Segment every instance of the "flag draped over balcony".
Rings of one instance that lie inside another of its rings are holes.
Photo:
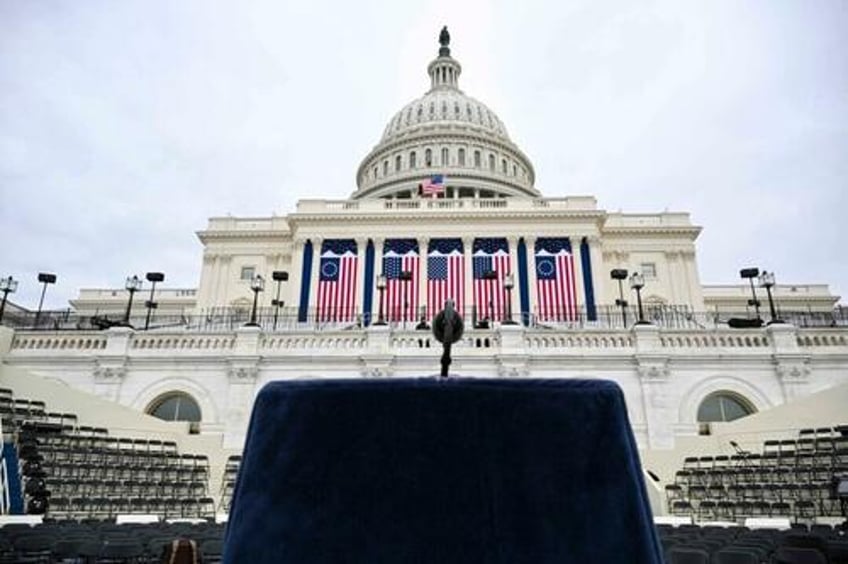
[[[386,278],[386,289],[383,296],[384,302],[384,309],[389,321],[412,321],[418,319],[419,289],[419,247],[416,239],[387,239],[384,245],[383,258],[383,273]],[[404,280],[403,275],[404,271],[411,274],[410,280]]]
[[[556,322],[573,321],[577,319],[576,289],[576,281],[573,255],[569,238],[538,238],[535,245],[535,256],[537,289],[538,317],[539,321]]]
[[[503,320],[507,298],[503,284],[505,275],[511,272],[510,257],[506,238],[479,238],[474,240],[473,249],[473,282],[474,302],[478,319]],[[495,273],[493,278],[487,280],[487,275],[490,271]]]
[[[349,322],[354,320],[356,313],[356,284],[358,260],[356,242],[352,239],[324,240],[321,248],[317,306],[317,318],[319,322]]]
[[[463,246],[461,239],[433,239],[429,241],[428,251],[427,292],[428,318],[431,319],[444,308],[445,301],[450,300],[454,301],[455,310],[464,316],[464,283],[465,285]]]

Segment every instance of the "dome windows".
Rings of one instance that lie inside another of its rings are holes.
[[[410,169],[414,169],[417,165],[416,160],[416,156],[417,156],[415,151],[411,151],[409,155],[409,165]]]
[[[400,155],[395,156],[395,172],[400,172],[402,164],[402,159]]]
[[[383,163],[383,176],[386,176],[388,173],[388,168],[389,164],[388,160],[384,160]]]
[[[428,148],[425,151],[425,166],[429,167],[432,166],[432,150]]]
[[[495,158],[494,154],[489,154],[488,158],[488,162],[489,170],[494,172],[495,170]]]
[[[459,148],[458,151],[458,165],[464,167],[466,163],[465,160],[465,149],[463,148]]]
[[[443,147],[441,150],[441,159],[440,164],[443,166],[447,166],[449,163],[449,151],[447,147]]]
[[[481,168],[481,153],[479,150],[475,150],[474,153],[474,164],[475,168]]]
[[[508,172],[507,161],[504,159],[502,159],[502,172],[505,176]]]

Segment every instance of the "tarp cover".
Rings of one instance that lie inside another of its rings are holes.
[[[224,551],[226,563],[343,564],[660,564],[662,560],[623,395],[616,383],[599,380],[422,379],[270,382],[261,390],[255,402],[231,510]]]

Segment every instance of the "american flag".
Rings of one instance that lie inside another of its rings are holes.
[[[386,278],[386,289],[383,295],[385,312],[389,321],[412,321],[418,319],[419,289],[419,249],[417,239],[387,239],[384,245],[383,258],[383,273]],[[401,273],[405,271],[412,272],[412,278],[408,281],[401,279]]]
[[[506,294],[503,284],[504,276],[511,272],[510,258],[506,238],[479,238],[474,240],[473,249],[473,281],[474,301],[478,319],[502,320],[504,316],[506,300]],[[483,275],[492,270],[496,273],[496,280],[486,280]]]
[[[319,322],[348,322],[354,319],[356,311],[356,282],[358,261],[356,241],[349,239],[337,239],[335,240],[325,240],[322,245],[318,289],[317,317]]]
[[[464,310],[464,269],[463,247],[461,239],[433,239],[429,241],[428,252],[427,294],[428,316],[431,320],[443,308],[446,300],[453,300],[455,310],[463,316]]]
[[[574,261],[570,242],[568,238],[538,238],[535,245],[535,253],[538,305],[538,317],[540,321],[574,321],[577,317]]]
[[[445,189],[445,183],[444,176],[440,174],[432,175],[432,176],[424,181],[421,185],[421,194],[427,196],[433,196],[444,193]]]

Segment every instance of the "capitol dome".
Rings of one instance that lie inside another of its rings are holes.
[[[427,66],[432,86],[427,93],[406,105],[391,118],[379,143],[363,160],[357,172],[357,190],[353,195],[353,199],[374,198],[411,198],[417,196],[419,185],[434,175],[442,175],[446,189],[440,197],[463,198],[539,197],[534,187],[535,173],[531,162],[511,140],[503,123],[486,105],[462,92],[457,85],[462,66],[450,56],[449,36],[445,27],[440,36],[439,56]]]

